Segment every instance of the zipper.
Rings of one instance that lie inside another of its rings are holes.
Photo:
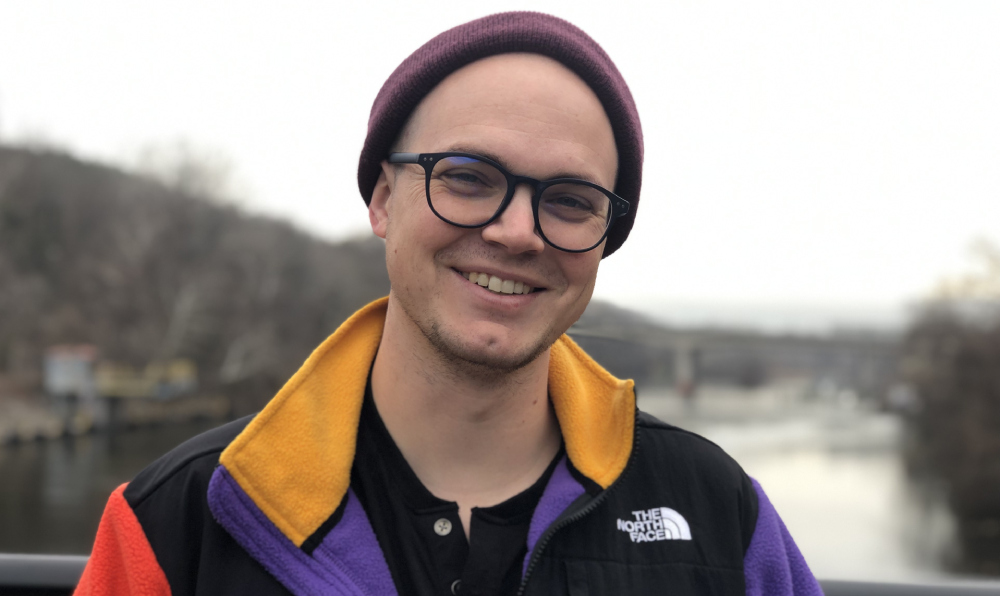
[[[633,447],[627,464],[621,475],[606,489],[599,494],[581,510],[552,524],[541,537],[535,547],[516,596],[523,596],[529,579],[533,570],[536,566],[542,552],[556,532],[588,515],[604,501],[608,493],[618,486],[627,475],[630,467],[636,456],[639,447],[638,434],[638,419],[639,411],[636,399],[635,418],[633,429]]]

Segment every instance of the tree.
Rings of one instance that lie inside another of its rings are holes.
[[[949,504],[956,517],[960,555],[954,566],[961,572],[1000,575],[1000,250],[988,242],[979,240],[973,249],[980,265],[979,270],[943,282],[908,331],[904,344],[903,374],[916,390],[920,406],[912,420],[916,440],[907,454],[911,465],[918,472],[943,480]]]

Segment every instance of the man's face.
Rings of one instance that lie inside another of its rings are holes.
[[[460,229],[437,218],[427,205],[422,167],[415,165],[394,166],[383,163],[383,176],[374,194],[369,213],[375,233],[385,238],[392,300],[440,353],[451,360],[499,371],[514,370],[535,359],[578,319],[590,300],[604,244],[586,253],[566,253],[548,245],[535,233],[529,186],[521,185],[502,217],[479,229]],[[531,54],[507,54],[480,60],[450,75],[425,98],[415,112],[396,150],[420,153],[459,151],[495,158],[513,173],[539,179],[570,177],[585,179],[613,189],[618,163],[612,128],[597,96],[579,77],[553,59]],[[469,272],[482,273],[537,288],[530,294],[498,294],[467,279]]]

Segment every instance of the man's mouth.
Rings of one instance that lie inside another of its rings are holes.
[[[477,272],[462,272],[458,272],[470,281],[479,285],[495,293],[502,294],[528,294],[535,290],[540,291],[542,288],[535,288],[520,281],[508,280],[503,279],[496,276]]]

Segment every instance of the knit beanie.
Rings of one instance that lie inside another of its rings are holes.
[[[618,173],[614,192],[631,203],[629,212],[616,220],[608,235],[603,257],[610,255],[622,245],[631,230],[638,207],[643,159],[643,141],[638,112],[625,81],[609,57],[597,43],[576,26],[554,16],[533,12],[506,12],[477,19],[444,32],[427,42],[402,62],[384,83],[375,100],[370,115],[367,134],[360,157],[358,176],[359,189],[367,205],[370,201],[384,160],[411,114],[425,96],[448,75],[473,62],[493,55],[518,52],[541,54],[560,62],[584,80],[599,98],[611,123],[618,153]]]

